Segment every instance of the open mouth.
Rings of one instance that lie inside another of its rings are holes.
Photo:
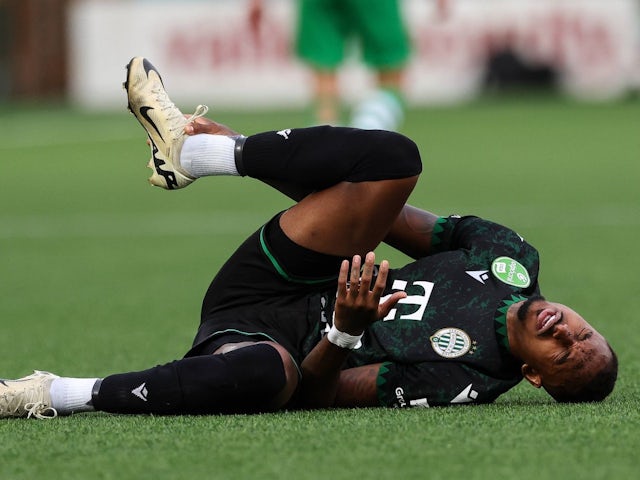
[[[562,319],[562,314],[554,309],[545,308],[538,313],[536,327],[537,327],[538,335],[541,335],[552,330],[554,326]]]

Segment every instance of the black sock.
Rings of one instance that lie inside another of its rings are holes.
[[[208,355],[186,358],[143,371],[112,375],[103,379],[93,398],[93,403],[97,410],[114,413],[135,414],[145,413],[158,414],[202,414],[225,413],[249,413],[267,411],[271,401],[284,387],[286,379],[281,357],[276,349],[266,344],[258,344],[234,350],[226,354]]]
[[[305,186],[313,190],[323,189],[343,181],[356,182],[384,180],[410,177],[421,173],[421,160],[416,144],[406,137],[394,132],[323,126],[257,134],[247,138],[237,145],[236,156],[236,165],[240,174],[245,175],[261,180],[273,180]]]

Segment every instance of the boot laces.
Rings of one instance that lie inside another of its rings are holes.
[[[177,131],[181,133],[185,126],[198,118],[203,117],[208,111],[208,106],[204,105],[198,105],[194,113],[190,117],[186,118],[169,98],[162,85],[158,85],[150,91],[156,96],[155,98],[159,105],[162,112],[166,112],[166,117],[170,133],[173,134]]]
[[[38,399],[42,395],[35,387],[17,392],[8,392],[0,396],[0,413],[8,417],[22,417],[26,415],[27,418],[47,419],[54,418],[58,415],[57,410]]]
[[[33,402],[31,403],[25,404],[25,409],[27,412],[27,418],[33,417],[39,419],[49,419],[57,417],[58,413],[56,409],[47,405],[42,402]]]

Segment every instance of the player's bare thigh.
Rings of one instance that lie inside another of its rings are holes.
[[[326,254],[347,257],[357,254],[363,254],[376,248],[386,235],[405,203],[417,181],[418,175],[400,179],[356,183],[342,182],[327,189],[310,194],[282,215],[280,225],[285,234],[297,244],[309,249]]]

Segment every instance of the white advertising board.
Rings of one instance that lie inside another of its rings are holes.
[[[179,105],[205,103],[215,108],[252,108],[293,107],[305,104],[311,98],[308,70],[292,54],[292,38],[295,26],[295,0],[266,0],[266,17],[261,31],[255,35],[248,27],[247,0],[170,1],[96,0],[75,0],[70,13],[70,94],[76,104],[89,108],[120,108],[126,100],[120,87],[125,76],[124,66],[131,57],[141,55],[148,57],[162,73],[170,95]],[[573,96],[595,100],[613,98],[637,86],[640,48],[637,0],[450,0],[445,16],[435,9],[435,0],[404,0],[403,6],[414,47],[414,53],[407,72],[406,92],[410,104],[421,105],[464,101],[480,90],[488,56],[506,46],[516,52],[523,61],[552,66],[560,73],[561,87]],[[355,100],[365,94],[371,82],[370,74],[354,56],[341,71],[341,82],[345,98]]]

